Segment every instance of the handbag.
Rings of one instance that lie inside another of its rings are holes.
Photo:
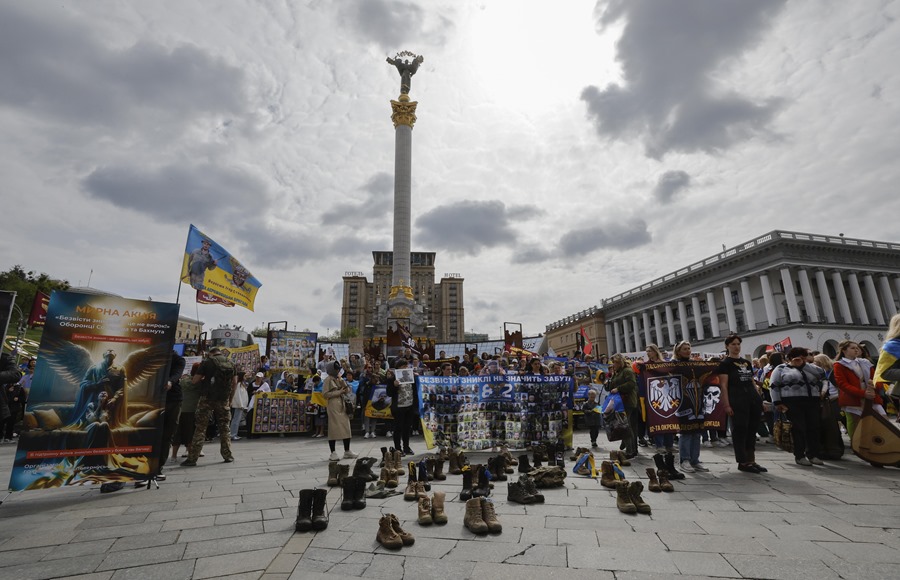
[[[612,414],[612,416],[607,418],[605,422],[605,430],[609,441],[619,441],[623,439],[628,435],[630,428],[626,413],[617,412]]]
[[[786,419],[780,418],[775,420],[773,430],[774,439],[777,446],[783,450],[789,452],[793,452],[793,443],[791,431],[792,429],[792,425],[790,421]]]
[[[343,400],[345,412],[348,416],[353,416],[355,409],[355,405],[348,396],[343,396]]]

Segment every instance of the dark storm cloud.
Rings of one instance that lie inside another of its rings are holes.
[[[572,230],[563,235],[559,242],[559,251],[562,257],[577,257],[586,255],[598,250],[610,249],[619,250],[626,250],[636,248],[647,244],[652,240],[644,220],[637,218],[629,218],[586,228]]]
[[[671,202],[675,194],[681,190],[689,187],[691,180],[690,175],[683,171],[677,170],[670,170],[661,175],[653,191],[653,195],[655,199],[664,204]]]
[[[516,242],[516,236],[510,225],[512,220],[504,203],[499,201],[466,201],[437,207],[419,217],[415,222],[417,230],[416,243],[417,247],[438,249],[475,256],[485,249],[511,245]]]
[[[239,169],[208,164],[192,165],[172,165],[156,168],[133,166],[101,167],[89,174],[81,183],[82,188],[89,196],[107,201],[119,207],[136,211],[156,218],[161,221],[182,221],[193,215],[208,222],[239,214],[250,220],[263,212],[267,205],[266,199],[267,186],[262,180]]]
[[[625,22],[623,34],[616,47],[624,78],[624,85],[610,84],[604,90],[592,85],[584,89],[582,97],[600,135],[612,139],[641,138],[648,156],[657,159],[672,151],[717,153],[754,136],[767,134],[769,125],[784,103],[780,99],[749,97],[716,86],[713,76],[755,46],[785,4],[785,0],[761,0],[750,2],[742,0],[685,0],[678,2],[657,2],[649,0],[600,0],[596,6],[601,31],[620,20]]]
[[[347,235],[332,238],[322,235],[321,231],[314,228],[288,229],[267,224],[261,219],[237,221],[233,227],[234,236],[245,243],[247,255],[258,264],[274,268],[294,267],[311,263],[324,263],[330,260],[337,260],[342,263],[362,263],[370,254],[372,247],[382,247],[390,243],[383,240],[378,241]],[[304,280],[304,283],[313,283],[315,280]]]
[[[403,50],[403,44],[412,39],[427,39],[433,45],[442,45],[446,40],[447,30],[452,27],[452,22],[445,17],[424,12],[419,6],[408,2],[384,0],[369,0],[362,2],[352,0],[341,3],[341,13],[356,31],[389,52]]]
[[[170,49],[154,43],[139,43],[124,49],[114,49],[100,44],[90,30],[68,18],[64,9],[51,15],[30,13],[26,3],[1,3],[0,11],[0,102],[27,114],[59,120],[81,127],[86,125],[117,126],[135,124],[149,113],[170,119],[173,124],[204,112],[235,113],[245,110],[244,75],[242,71],[192,45],[183,45]]]
[[[363,222],[383,222],[392,211],[393,177],[386,173],[377,173],[361,189],[366,195],[365,199],[360,202],[348,202],[333,204],[322,216],[322,224],[327,225],[341,224],[352,225],[357,225]]]
[[[535,245],[516,247],[512,257],[513,264],[530,264],[543,262],[553,258],[554,252],[550,249]]]

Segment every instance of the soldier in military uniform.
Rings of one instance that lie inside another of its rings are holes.
[[[196,466],[203,446],[210,412],[214,415],[219,433],[221,454],[225,463],[229,463],[235,461],[230,446],[230,402],[233,397],[237,384],[237,379],[233,366],[218,347],[213,347],[208,358],[202,362],[197,372],[192,378],[193,384],[200,384],[201,395],[196,410],[196,425],[193,438],[188,450],[188,458],[180,464],[184,466]],[[232,379],[225,384],[219,384],[214,380],[217,375],[222,376],[218,371],[221,365],[230,366]]]

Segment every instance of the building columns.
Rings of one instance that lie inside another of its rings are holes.
[[[632,352],[631,336],[629,328],[629,322],[627,317],[622,317],[623,335],[623,342],[624,352]]]
[[[692,306],[694,317],[697,340],[701,341],[705,340],[705,335],[702,322],[702,314],[700,310],[700,303],[699,298],[696,294],[691,297]]]
[[[828,288],[824,270],[820,268],[816,268],[815,274],[817,285],[819,292],[820,300],[827,322],[834,324],[836,321],[834,310]]]
[[[687,311],[686,306],[683,299],[679,299],[677,305],[678,307],[679,321],[681,328],[683,340],[691,341],[690,340],[689,328],[687,322]]]
[[[804,303],[809,322],[816,323],[820,321],[815,301],[807,271],[803,268],[798,269],[798,274]]]
[[[643,349],[641,335],[640,326],[638,317],[635,313],[631,318],[632,322],[632,329],[634,350],[633,353],[639,351]]]
[[[753,308],[752,297],[749,284],[749,280],[745,278],[740,281],[741,290],[744,307],[744,312],[749,331],[756,331],[756,321]]]
[[[668,337],[668,344],[673,346],[676,342],[676,338],[673,309],[670,303],[666,303],[664,307],[666,315],[666,322]],[[898,291],[900,291],[900,278],[898,278]]]
[[[875,321],[880,326],[885,326],[885,320],[872,275],[871,273],[866,272],[863,276],[863,280],[866,293],[868,311],[874,314]]]
[[[801,318],[792,276],[790,269],[786,267],[779,269],[784,287],[785,297],[787,303],[789,320],[791,322],[801,322]]]
[[[719,323],[714,291],[710,290],[707,293],[707,300],[708,310],[710,317],[710,323],[712,335],[715,339],[720,337]]]
[[[661,312],[658,306],[653,308],[653,318],[656,341],[657,346],[662,347],[665,343],[662,332]]]
[[[724,302],[726,311],[726,315],[729,333],[738,333],[738,328],[730,285],[726,285],[722,288]]]
[[[840,271],[836,270],[832,272],[832,280],[835,291],[835,297],[837,301],[843,324],[853,324],[853,318],[850,311],[850,308]]]
[[[642,313],[642,319],[644,331],[644,336],[645,340],[643,345],[646,349],[646,345],[652,343],[653,339],[651,335],[651,329],[649,313],[646,309]]]
[[[897,313],[897,307],[894,301],[893,295],[887,275],[883,274],[879,276],[879,284],[881,291],[881,299],[885,314],[890,317]]]
[[[762,288],[768,326],[775,326],[777,323],[777,313],[772,288],[767,273],[763,273],[759,275]]]
[[[853,304],[858,317],[859,322],[863,325],[869,325],[870,321],[866,310],[859,284],[858,278],[855,272],[848,272],[847,279]]]
[[[614,321],[613,324],[614,339],[615,341],[614,347],[609,354],[611,355],[623,351],[622,347],[623,345],[622,340],[621,325],[619,321]]]

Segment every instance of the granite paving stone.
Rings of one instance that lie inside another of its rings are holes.
[[[682,552],[671,552],[672,559],[679,571],[683,575],[698,575],[718,577],[735,578],[740,578],[741,574],[721,555],[712,553]]]
[[[185,551],[185,558],[197,558],[225,554],[236,553],[242,550],[258,550],[279,547],[283,547],[290,536],[281,532],[280,534],[258,534],[242,537],[233,537],[189,543]]]
[[[168,562],[116,570],[112,576],[112,580],[190,580],[193,576],[195,564],[195,560],[180,560],[182,561]]]
[[[104,554],[94,554],[55,560],[43,560],[35,562],[25,563],[0,569],[3,577],[12,580],[36,579],[64,577],[87,573],[94,572],[107,555]]]
[[[246,550],[231,554],[223,554],[212,557],[206,557],[197,559],[194,570],[193,578],[197,579],[210,578],[252,571],[259,571],[261,576],[263,571],[268,567],[280,551],[280,547],[261,550]]]
[[[837,574],[820,560],[812,560],[796,558],[785,556],[761,556],[745,554],[725,554],[724,557],[743,577],[770,580],[825,580],[833,578],[839,578]]]
[[[529,547],[522,552],[514,556],[507,558],[504,562],[510,564],[516,564],[532,566],[546,566],[560,568],[565,568],[567,565],[567,550],[565,546],[534,545]]]
[[[155,563],[181,560],[185,550],[185,545],[180,544],[137,549],[133,549],[126,552],[109,552],[97,570],[106,570],[138,566]]]

